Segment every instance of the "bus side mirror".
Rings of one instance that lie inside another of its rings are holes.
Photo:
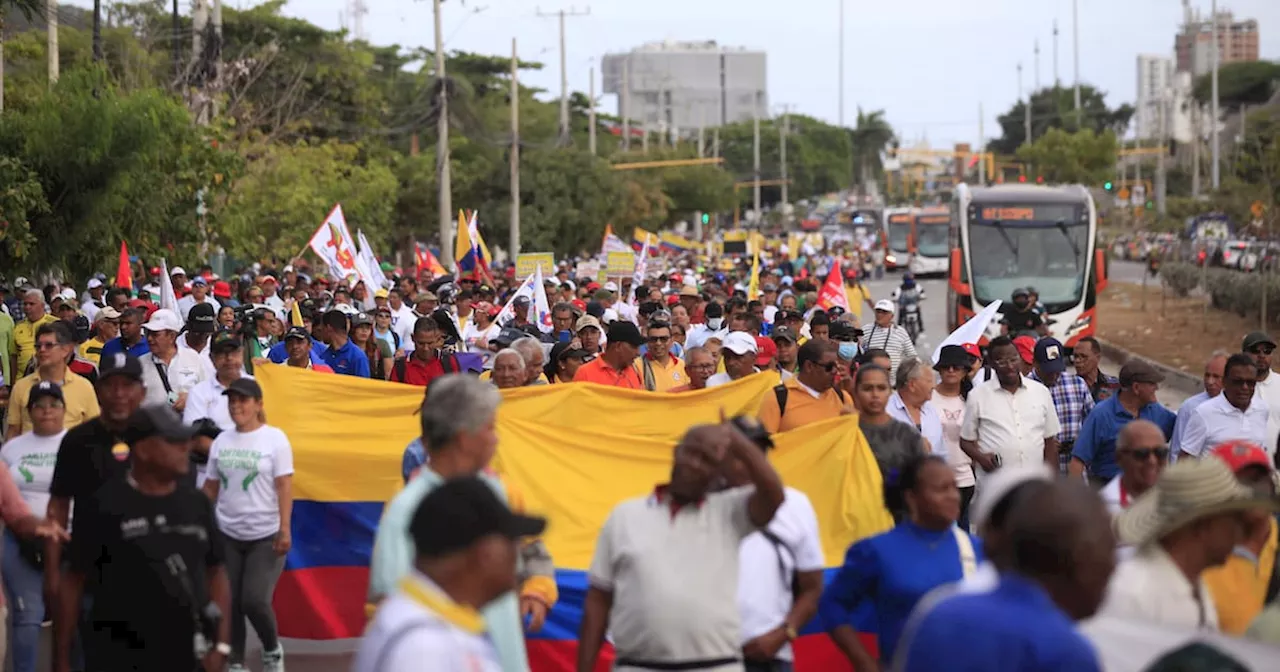
[[[962,261],[961,250],[958,248],[953,248],[950,253],[949,276],[949,284],[951,289],[958,295],[962,295],[966,296],[970,294],[970,288],[968,284],[963,282],[961,276]]]
[[[1105,290],[1109,282],[1107,265],[1108,261],[1104,250],[1099,249],[1095,251],[1094,267],[1095,283],[1095,291],[1100,294]]]

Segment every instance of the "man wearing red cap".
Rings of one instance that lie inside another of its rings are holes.
[[[1036,341],[1033,337],[1024,335],[1013,338],[1013,343],[1017,349],[1022,362],[1021,367],[1022,376],[1029,376],[1032,372],[1034,368],[1034,353]]]
[[[774,367],[777,354],[777,345],[771,338],[763,336],[756,336],[756,342],[757,346],[755,366],[762,371],[773,369]]]
[[[1202,575],[1216,609],[1220,628],[1223,633],[1241,637],[1265,606],[1276,563],[1278,542],[1276,520],[1265,510],[1249,511],[1244,518],[1247,525],[1242,539],[1224,564],[1205,570]],[[1245,441],[1230,441],[1216,446],[1208,453],[1214,458],[1220,459],[1227,464],[1239,482],[1265,497],[1274,498],[1276,490],[1269,456],[1259,444]]]

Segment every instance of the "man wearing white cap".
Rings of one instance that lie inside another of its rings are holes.
[[[906,329],[896,324],[895,318],[896,306],[893,301],[885,299],[874,303],[874,321],[862,327],[863,336],[860,345],[863,352],[873,349],[881,349],[888,352],[891,364],[890,381],[895,378],[898,365],[903,360],[918,357],[913,341]]]
[[[201,303],[208,303],[213,306],[215,316],[221,307],[219,302],[209,294],[209,288],[206,278],[197,275],[191,282],[191,293],[178,300],[177,307],[184,322],[188,318],[191,308],[195,305]]]
[[[81,304],[80,311],[86,316],[91,324],[96,321],[97,314],[99,310],[105,307],[104,296],[105,289],[102,281],[96,278],[93,278],[88,281],[87,287],[90,299]]]
[[[722,347],[722,355],[725,371],[711,376],[707,381],[706,387],[713,387],[737,380],[756,372],[755,361],[758,348],[755,338],[745,332],[730,332],[725,336]]]
[[[159,309],[154,312],[149,321],[141,325],[151,352],[139,358],[142,370],[142,381],[146,389],[143,405],[168,405],[181,414],[185,407],[188,391],[207,377],[201,356],[193,350],[178,348],[177,340],[184,323],[173,310]]]

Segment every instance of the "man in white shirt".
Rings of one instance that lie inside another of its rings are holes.
[[[991,340],[988,351],[996,379],[975,386],[969,394],[960,436],[962,449],[978,467],[979,492],[984,476],[1003,466],[1023,465],[1044,462],[1057,470],[1059,448],[1057,436],[1060,430],[1060,425],[1050,393],[1044,385],[1021,375],[1021,356],[1007,335]]]
[[[167,405],[182,413],[185,408],[190,390],[207,378],[202,358],[193,351],[180,349],[177,344],[179,333],[183,327],[182,321],[172,310],[160,309],[153,313],[150,320],[142,325],[150,351],[139,358],[143,373],[142,380],[146,389],[143,405]]]
[[[1226,360],[1232,354],[1222,350],[1213,352],[1205,365],[1202,382],[1204,390],[1182,402],[1178,409],[1174,430],[1169,443],[1172,458],[1176,460],[1180,449],[1181,437],[1192,412],[1201,404],[1221,394]]]
[[[106,305],[103,298],[105,289],[102,281],[96,278],[91,278],[87,284],[89,299],[83,302],[80,308],[81,312],[86,316],[91,324],[95,322],[98,311]]]
[[[1245,533],[1244,513],[1254,508],[1273,509],[1275,505],[1239,482],[1224,461],[1216,459],[1182,460],[1165,469],[1155,486],[1116,518],[1115,527],[1119,543],[1136,546],[1136,554],[1120,563],[1110,580],[1106,600],[1098,614],[1188,630],[1218,631],[1217,611],[1202,577],[1204,570],[1225,563]]]
[[[1268,420],[1265,440],[1262,444],[1273,459],[1277,449],[1277,438],[1280,434],[1280,377],[1272,373],[1272,357],[1277,344],[1264,332],[1252,332],[1243,338],[1241,351],[1252,356],[1257,368],[1256,392],[1263,400],[1268,410]]]
[[[722,352],[725,371],[711,376],[707,382],[707,387],[713,387],[726,384],[752,374],[757,371],[755,364],[758,348],[755,338],[745,332],[731,332],[724,337]]]
[[[810,500],[803,492],[787,486],[784,501],[767,526],[742,539],[739,555],[739,578],[737,604],[742,626],[743,655],[747,662],[763,669],[789,669],[794,659],[791,643],[798,635],[801,628],[813,618],[824,586],[823,575],[825,564],[816,516]],[[745,486],[751,483],[744,463],[737,459],[727,459],[724,468],[726,482],[730,488]]]
[[[449,480],[426,495],[414,514],[408,529],[416,549],[413,570],[381,605],[362,640],[352,670],[356,672],[414,672],[425,669],[501,672],[502,666],[479,610],[517,587],[515,556],[519,539],[538,536],[545,530],[545,519],[513,514],[498,498],[491,487],[474,476]]]
[[[202,360],[206,379],[214,377],[216,373],[210,353],[210,347],[212,336],[216,331],[216,311],[211,304],[203,303],[194,305],[188,315],[187,321],[181,336],[178,340],[179,349],[193,352],[200,356]]]
[[[191,280],[191,293],[178,300],[178,308],[184,321],[188,318],[189,312],[194,305],[208,303],[213,306],[215,315],[221,307],[218,301],[209,295],[209,285],[203,276],[197,276]]]
[[[1222,393],[1202,403],[1189,416],[1179,442],[1180,456],[1200,457],[1217,445],[1234,439],[1261,445],[1266,443],[1269,411],[1264,400],[1256,394],[1258,369],[1252,356],[1243,352],[1231,356],[1225,364]]]
[[[388,305],[391,311],[391,328],[399,337],[401,348],[408,352],[413,349],[412,333],[417,317],[412,309],[403,302],[402,295],[399,289],[392,288],[388,290],[387,297]]]

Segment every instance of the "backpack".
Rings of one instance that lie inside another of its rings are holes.
[[[782,554],[784,549],[792,558],[794,564],[796,558],[793,550],[779,537],[767,528],[760,528],[760,533],[773,545],[777,555],[780,578],[784,585],[789,587],[793,600],[801,591],[799,583],[799,572],[794,569],[788,574]]]
[[[779,408],[779,419],[784,415],[789,393],[784,383],[780,383],[773,388]],[[842,390],[837,386],[833,388],[836,392],[839,399],[842,404],[846,401]]]
[[[392,374],[390,380],[397,382],[404,382],[407,369],[407,358],[397,359],[393,365]],[[446,356],[441,358],[442,367],[445,374],[457,373],[461,370],[455,353],[450,353]]]

